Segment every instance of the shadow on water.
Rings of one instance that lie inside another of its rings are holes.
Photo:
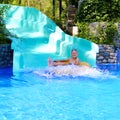
[[[97,67],[102,70],[107,70],[111,72],[114,71],[115,72],[119,72],[120,70],[120,64],[118,63],[114,64],[98,64]]]
[[[11,87],[12,86],[11,82],[11,78],[13,75],[13,70],[10,66],[10,68],[0,68],[0,87]]]

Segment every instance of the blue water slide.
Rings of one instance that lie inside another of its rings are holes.
[[[50,57],[54,60],[55,59],[66,59],[70,57],[70,55],[71,49],[76,48],[78,51],[80,60],[89,63],[92,67],[96,66],[96,54],[98,51],[98,45],[88,40],[71,36],[65,33],[50,19],[44,14],[35,8],[18,6],[11,6],[9,10],[9,11],[6,12],[6,18],[5,16],[6,24],[6,28],[13,34],[18,37],[14,37],[10,39],[12,39],[12,44],[11,46],[14,51],[13,60],[13,71],[18,71],[22,69],[31,68],[38,68],[47,66],[47,58]]]

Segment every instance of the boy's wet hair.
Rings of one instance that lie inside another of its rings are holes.
[[[71,50],[71,52],[76,51],[78,50],[74,48],[74,49]]]

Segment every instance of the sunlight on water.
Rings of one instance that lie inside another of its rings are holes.
[[[28,68],[20,72],[16,73],[12,73],[12,70],[7,69],[3,70],[0,70],[0,120],[64,120],[120,120],[120,115],[119,117],[120,109],[120,80],[120,66],[112,65],[113,66],[107,65],[103,66],[94,68],[80,67],[72,65],[67,65],[69,66],[65,66],[49,67],[36,69]]]

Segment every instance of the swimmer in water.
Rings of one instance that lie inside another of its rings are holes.
[[[58,60],[52,61],[49,57],[48,60],[48,66],[53,66],[64,65],[69,64],[80,65],[80,61],[78,57],[78,51],[76,49],[72,49],[71,54],[71,58],[70,58],[66,60]]]

